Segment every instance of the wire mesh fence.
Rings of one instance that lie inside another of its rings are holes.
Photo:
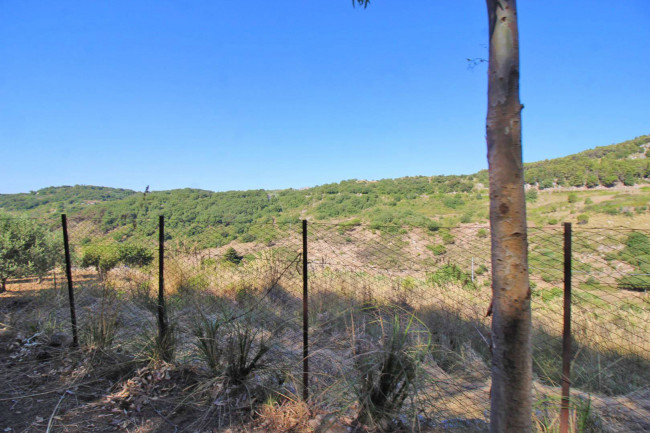
[[[67,225],[80,343],[85,346],[112,347],[144,357],[171,359],[226,376],[233,383],[247,382],[299,398],[307,388],[311,404],[343,418],[354,418],[362,424],[397,422],[416,431],[486,431],[489,420],[491,349],[489,306],[491,300],[490,235],[488,226],[426,227],[367,226],[354,222],[337,224],[286,222],[259,224],[200,223],[168,218],[161,238],[160,220],[125,217],[121,219],[69,219]],[[576,226],[571,241],[571,353],[571,381],[570,420],[573,431],[650,431],[650,297],[650,233],[627,229],[590,229]],[[557,431],[560,417],[563,351],[564,297],[566,284],[564,230],[558,227],[529,228],[529,263],[533,328],[532,345],[535,402],[533,415],[538,431]],[[70,331],[70,321],[61,230],[55,222],[31,221],[51,240],[52,258],[33,274],[45,281],[9,278],[7,290],[34,291],[32,327],[49,336]],[[18,310],[18,306],[2,305],[5,319]],[[214,404],[212,411],[228,411],[227,405]],[[164,303],[157,297],[162,286]]]

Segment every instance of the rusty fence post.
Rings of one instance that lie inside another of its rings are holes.
[[[571,354],[571,290],[572,268],[572,227],[571,223],[564,223],[564,306],[563,329],[562,352],[562,393],[560,423],[560,433],[569,433],[570,382]]]
[[[71,266],[71,261],[69,243],[67,225],[67,217],[65,213],[61,215],[63,237],[66,268],[66,275],[68,282],[68,289],[71,323],[73,342],[73,346],[76,347],[79,345],[78,333],[76,315],[75,305],[73,284]]]
[[[302,232],[303,250],[302,254],[303,292],[303,400],[307,402],[309,395],[309,389],[308,385],[309,381],[309,351],[308,338],[309,326],[308,321],[309,317],[308,302],[308,262],[307,249],[308,245],[307,220],[302,220]]]
[[[161,348],[167,347],[165,346],[167,335],[167,325],[164,292],[164,241],[165,237],[164,228],[164,216],[160,214],[159,219],[159,276],[158,299],[157,306],[158,320],[159,342]],[[164,359],[167,354],[163,354]]]

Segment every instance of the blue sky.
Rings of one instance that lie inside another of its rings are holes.
[[[353,8],[350,0],[269,1],[191,0],[31,1],[0,1],[0,193],[24,192],[52,185],[85,184],[156,190],[191,187],[215,190],[302,187],[349,179],[377,179],[403,176],[471,173],[487,167],[484,134],[486,103],[486,64],[468,67],[467,58],[487,57],[487,21],[484,1],[375,0],[368,9]],[[607,1],[593,0],[519,1],[524,161],[552,158],[650,133],[650,3],[646,0]]]

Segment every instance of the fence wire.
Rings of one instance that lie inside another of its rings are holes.
[[[366,423],[383,414],[415,430],[488,431],[491,357],[490,318],[487,313],[491,298],[490,232],[487,226],[437,227],[426,228],[309,223],[306,234],[308,249],[309,398],[312,404],[343,417],[357,416]],[[303,228],[298,222],[257,224],[210,224],[171,218],[165,221],[163,279],[169,341],[161,341],[157,321],[159,280],[159,220],[128,217],[117,219],[70,219],[68,229],[80,340],[86,346],[111,347],[148,357],[171,356],[178,362],[216,371],[227,371],[232,380],[252,380],[255,384],[298,396],[303,385]],[[573,431],[605,432],[650,431],[650,233],[639,230],[574,227],[572,242],[572,287],[571,420]],[[564,278],[564,234],[561,226],[528,229],[530,282],[533,327],[532,344],[535,401],[533,417],[539,431],[556,431],[559,420],[562,350]],[[1,304],[3,322],[49,337],[70,331],[70,319],[60,226],[50,221],[33,220],[54,251],[46,267],[8,279],[7,290],[21,292],[33,305],[29,315],[19,319],[20,301]],[[385,384],[387,359],[394,359],[400,367],[391,371],[396,383]],[[375,399],[379,388],[388,402]]]

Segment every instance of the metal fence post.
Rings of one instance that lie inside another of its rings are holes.
[[[562,395],[560,421],[560,433],[568,433],[569,429],[570,380],[571,354],[571,289],[572,267],[571,249],[572,237],[572,227],[571,223],[564,223],[564,306],[562,354]]]
[[[66,275],[68,282],[68,288],[70,311],[73,342],[73,346],[76,347],[79,345],[77,324],[75,306],[73,284],[71,266],[70,250],[69,245],[66,214],[61,214],[63,236],[66,267]]]
[[[307,402],[309,395],[308,385],[309,377],[309,371],[308,358],[309,354],[308,337],[308,320],[309,316],[308,311],[308,263],[307,248],[308,244],[307,227],[307,220],[302,220],[302,231],[303,251],[302,255],[303,285],[303,400]]]
[[[164,216],[160,214],[159,219],[159,280],[158,301],[157,305],[158,319],[159,343],[164,348],[165,339],[167,338],[167,326],[165,305],[164,292]]]

